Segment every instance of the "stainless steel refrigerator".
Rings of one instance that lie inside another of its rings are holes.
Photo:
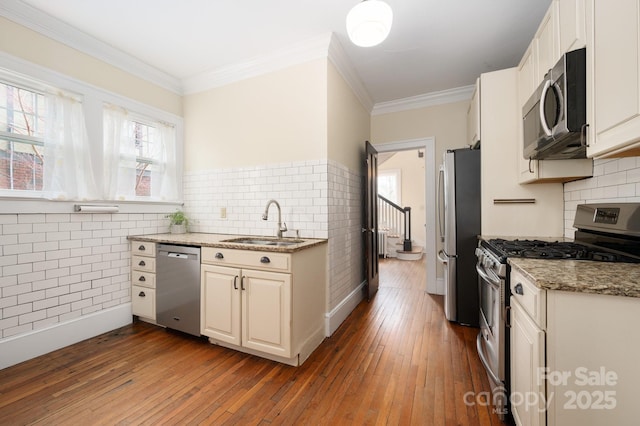
[[[443,249],[439,251],[438,258],[444,269],[444,307],[446,319],[465,325],[479,327],[479,294],[475,250],[481,230],[480,163],[480,149],[457,149],[448,151],[444,154],[439,177],[439,202],[438,213],[441,239],[443,243]]]

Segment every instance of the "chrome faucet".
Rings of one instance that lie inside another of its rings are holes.
[[[283,238],[283,232],[287,231],[286,223],[282,223],[281,213],[281,209],[279,204],[276,200],[272,199],[273,200],[269,200],[262,215],[262,220],[268,220],[268,211],[271,204],[275,204],[278,210],[278,219],[277,238]]]

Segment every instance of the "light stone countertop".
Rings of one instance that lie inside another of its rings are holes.
[[[303,241],[292,245],[280,246],[249,244],[245,244],[234,242],[227,242],[223,240],[243,238],[266,240],[276,240],[275,237],[221,234],[197,233],[174,234],[168,233],[163,234],[131,235],[126,238],[130,240],[168,244],[188,245],[192,246],[211,247],[248,250],[287,253],[292,253],[318,245],[327,243],[327,239],[299,238],[284,238],[278,241]]]
[[[580,260],[559,260],[516,258],[508,258],[508,263],[529,278],[537,287],[547,290],[555,290],[633,297],[640,297],[640,264],[603,262]]]

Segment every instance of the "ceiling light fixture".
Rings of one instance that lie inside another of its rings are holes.
[[[370,47],[379,44],[386,39],[391,29],[393,14],[391,7],[385,2],[378,0],[364,0],[352,8],[346,18],[346,23],[348,35],[351,41],[356,45],[362,47]]]

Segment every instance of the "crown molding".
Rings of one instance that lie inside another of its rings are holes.
[[[0,5],[0,15],[10,20],[52,39],[105,62],[133,75],[155,84],[177,94],[182,94],[182,86],[180,80],[172,76],[81,31],[29,5],[18,0],[1,0]]]
[[[332,34],[331,40],[328,51],[328,58],[335,66],[338,71],[350,87],[362,105],[369,114],[371,112],[374,106],[373,101],[352,64],[348,56],[336,36]]]
[[[258,56],[248,61],[205,72],[183,80],[183,88],[185,94],[195,93],[226,85],[238,81],[268,73],[313,60],[326,57],[332,34],[328,33],[323,35],[301,42],[286,48],[277,50],[268,54]]]
[[[392,101],[376,103],[372,111],[372,115],[377,115],[396,112],[433,106],[461,101],[470,100],[475,86],[470,85],[461,87],[434,92],[424,94]]]

